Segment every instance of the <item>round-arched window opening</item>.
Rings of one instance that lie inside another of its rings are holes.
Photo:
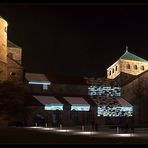
[[[141,66],[141,70],[145,70],[144,66]]]
[[[130,64],[128,64],[126,65],[127,69],[130,69]]]
[[[134,65],[134,69],[137,70],[138,68],[138,66],[136,65]]]
[[[10,72],[11,77],[12,76],[15,76],[17,74],[14,72]]]
[[[10,54],[9,52],[7,56],[12,59],[13,59],[13,55],[10,51]]]

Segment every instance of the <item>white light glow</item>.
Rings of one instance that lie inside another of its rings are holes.
[[[63,105],[55,104],[49,104],[51,105],[46,105],[44,106],[44,110],[63,110]]]
[[[123,133],[125,134],[115,134],[112,136],[119,137],[129,137],[135,135],[131,133],[125,133],[127,134]]]
[[[74,130],[62,129],[57,130],[59,129],[55,130],[55,131],[60,132],[72,132]]]
[[[54,128],[42,128],[42,130],[54,130]]]
[[[71,108],[71,112],[72,110],[77,111],[89,111],[90,109],[90,105],[85,104],[87,105],[83,104],[75,104],[77,105],[72,105]]]
[[[50,85],[52,83],[50,82],[40,82],[30,81],[27,83],[32,84],[37,84],[46,85]]]
[[[84,132],[75,132],[75,134],[86,135],[91,135],[94,134],[92,135],[97,134],[99,133],[87,131],[82,131]]]
[[[43,128],[44,127],[36,126],[32,126],[34,127],[29,127],[27,128],[39,129]]]

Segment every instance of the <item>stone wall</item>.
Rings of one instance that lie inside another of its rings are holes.
[[[120,73],[120,62],[118,61],[116,62],[111,66],[107,69],[107,78],[109,79],[113,79],[119,75]]]
[[[121,73],[122,72],[127,73],[133,75],[138,75],[142,73],[147,70],[148,70],[148,63],[144,62],[135,61],[127,60],[120,60]],[[130,68],[127,67],[128,63],[130,66]],[[136,70],[134,66],[137,66],[137,68]],[[142,69],[142,66],[144,66],[144,69]]]
[[[0,16],[0,60],[6,63],[7,63],[7,25],[8,25],[6,21],[2,18]]]
[[[122,94],[123,98],[127,100],[129,102],[134,106],[135,119],[136,123],[143,124],[148,124],[148,117],[147,119],[148,111],[148,106],[147,108],[148,104],[148,71],[143,74],[144,75],[139,76],[139,77],[128,84],[123,86],[121,90],[122,90]]]
[[[7,64],[1,61],[0,62],[0,80],[2,81],[7,80]]]
[[[113,79],[117,77],[121,72],[133,75],[138,75],[142,73],[147,70],[148,70],[148,63],[144,62],[137,61],[127,60],[119,59],[121,60],[119,60],[112,65],[107,69],[107,78],[109,79]],[[136,68],[135,66],[137,66],[137,70]],[[116,68],[117,66],[117,70]]]
[[[10,58],[14,59],[17,63],[21,64],[22,58],[22,49],[20,48],[12,48],[8,47],[8,56],[10,56]]]
[[[23,67],[14,61],[8,58],[7,73],[7,79],[9,80],[18,81],[22,81],[23,79],[24,74],[23,71]]]

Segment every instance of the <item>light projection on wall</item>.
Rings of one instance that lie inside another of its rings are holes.
[[[90,105],[86,104],[75,104],[71,106],[71,111],[89,111],[90,109]]]
[[[48,104],[50,105],[45,105],[44,108],[44,110],[63,110],[63,105],[57,104]]]
[[[121,89],[120,87],[103,86],[92,85],[88,87],[88,95],[93,96],[121,96],[121,91],[120,93]]]
[[[133,116],[133,107],[131,106],[127,107],[119,106],[111,106],[113,107],[107,106],[98,106],[98,115],[96,116],[111,117],[118,117],[127,116],[128,117]]]

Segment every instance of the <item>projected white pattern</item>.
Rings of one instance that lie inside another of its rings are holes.
[[[46,105],[44,106],[44,110],[63,110],[63,105],[55,104],[49,104],[51,105]]]
[[[121,88],[119,87],[104,86],[101,86],[93,85],[89,87],[88,88],[88,95],[93,96],[121,96],[121,91],[120,93]]]
[[[116,106],[111,107],[109,106],[98,106],[98,115],[97,116],[112,117],[127,116],[128,117],[133,115],[133,107],[132,106],[128,107]]]
[[[85,104],[87,105],[83,104],[79,105],[81,104],[76,104],[71,106],[71,112],[72,110],[79,111],[89,111],[90,109],[90,105]]]

